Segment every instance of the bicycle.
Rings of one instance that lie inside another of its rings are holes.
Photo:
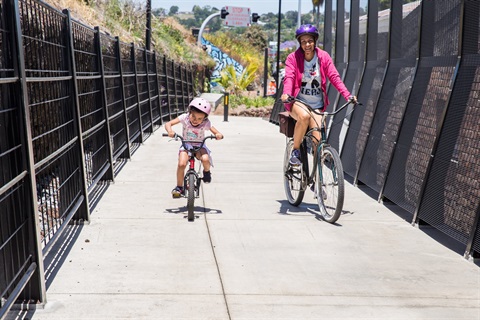
[[[332,224],[336,222],[339,218],[343,208],[345,190],[344,173],[340,157],[337,151],[327,143],[327,137],[325,125],[325,117],[334,115],[353,103],[352,99],[333,112],[320,112],[316,109],[312,109],[307,103],[294,97],[290,97],[288,102],[298,101],[304,105],[310,112],[324,116],[324,120],[322,124],[313,128],[308,128],[300,147],[300,153],[302,164],[297,166],[292,166],[289,162],[293,146],[293,138],[288,139],[285,152],[284,165],[284,186],[286,195],[290,204],[297,207],[302,201],[306,190],[310,185],[318,204],[320,215],[322,219]],[[317,131],[319,131],[320,141],[313,134]]]
[[[186,140],[181,136],[177,134],[172,139],[176,141],[181,140],[182,146],[187,152],[189,158],[188,163],[189,161],[188,169],[184,176],[184,193],[182,196],[187,198],[188,221],[195,221],[194,208],[194,202],[196,197],[197,199],[200,195],[200,186],[203,179],[200,175],[201,169],[201,164],[199,165],[198,170],[199,171],[195,170],[195,164],[196,158],[195,154],[201,149],[202,149],[207,139],[217,139],[214,135],[207,136],[201,141]],[[162,136],[168,137],[168,133],[163,133]],[[197,145],[192,145],[192,143],[201,143]]]

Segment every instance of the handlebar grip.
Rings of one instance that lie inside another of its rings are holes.
[[[162,133],[163,138],[164,137],[168,137],[168,133]]]

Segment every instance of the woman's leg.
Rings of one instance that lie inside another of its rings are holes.
[[[294,103],[290,112],[291,116],[296,120],[296,122],[293,139],[294,141],[293,149],[299,149],[304,136],[308,128],[311,118],[307,108],[298,102]]]

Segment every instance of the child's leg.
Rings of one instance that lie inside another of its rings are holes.
[[[202,162],[203,170],[207,172],[210,171],[211,164],[210,163],[210,159],[209,155],[206,150],[202,148],[200,151],[198,151],[196,155],[198,159]]]
[[[183,187],[183,183],[184,179],[185,169],[187,165],[188,159],[188,155],[186,151],[181,151],[179,154],[177,172],[177,186],[179,186]]]

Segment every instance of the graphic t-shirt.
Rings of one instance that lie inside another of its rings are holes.
[[[205,131],[210,130],[211,126],[211,122],[208,118],[203,121],[200,125],[196,126],[192,125],[189,119],[189,115],[190,114],[186,113],[179,116],[180,121],[183,126],[183,132],[182,134],[185,140],[194,141],[198,141],[198,143],[194,143],[190,142],[190,144],[195,145],[200,145],[205,136]]]
[[[316,53],[311,61],[304,60],[304,71],[302,77],[302,81],[300,91],[297,97],[302,100],[308,103],[313,109],[323,108],[324,104],[323,97],[323,93],[321,87],[321,77],[318,58]]]

